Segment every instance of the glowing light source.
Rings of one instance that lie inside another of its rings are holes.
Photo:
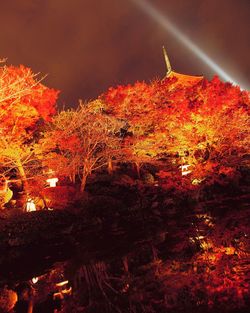
[[[36,206],[33,199],[29,198],[26,204],[26,211],[29,212],[36,211]]]
[[[195,237],[197,240],[201,240],[205,238],[204,236],[199,236]]]
[[[56,283],[57,288],[58,287],[62,287],[68,284],[70,282],[67,280],[65,281],[63,281],[59,283]]]
[[[56,287],[58,287],[58,292],[53,294],[54,298],[60,297],[59,298],[63,299],[65,295],[71,295],[72,293],[72,287],[68,286],[68,289],[67,286],[69,283],[69,282],[70,281],[66,280],[58,283],[56,283]]]
[[[193,171],[189,170],[189,167],[192,165],[187,164],[185,165],[180,166],[182,174],[182,176],[188,175],[188,174],[192,172]]]
[[[203,51],[195,44],[185,35],[181,32],[177,26],[172,23],[166,15],[162,13],[154,6],[146,0],[131,0],[139,7],[150,17],[154,20],[164,29],[170,33],[180,42],[186,47],[190,50],[201,60],[217,74],[223,79],[232,83],[236,85],[240,84],[234,79],[226,72],[215,62]],[[247,89],[246,88],[241,85],[242,88]]]
[[[51,188],[52,187],[56,187],[56,183],[58,182],[58,178],[50,178],[45,181],[48,182]]]
[[[32,281],[33,284],[36,284],[38,282],[39,278],[37,277],[33,277],[31,281]]]
[[[198,185],[205,179],[200,179],[196,178],[192,180],[192,185]]]
[[[64,289],[60,292],[64,295],[71,295],[72,293],[72,287],[67,288],[69,289]]]

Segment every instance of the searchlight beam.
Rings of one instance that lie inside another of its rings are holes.
[[[174,25],[165,14],[162,13],[154,6],[147,0],[131,0],[140,8],[150,17],[154,20],[164,29],[170,33],[180,42],[187,48],[191,51],[201,60],[225,81],[228,81],[235,85],[239,85],[239,83],[225,71],[215,62],[203,51],[195,44]]]

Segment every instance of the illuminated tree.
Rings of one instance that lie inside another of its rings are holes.
[[[179,156],[180,163],[190,164],[198,169],[201,165],[205,169],[209,162],[229,167],[238,165],[244,162],[244,158],[249,150],[249,93],[241,90],[228,83],[223,83],[216,77],[210,82],[203,79],[190,80],[188,76],[175,74],[163,80],[157,80],[149,84],[143,83],[137,83],[133,86],[119,86],[115,88],[110,88],[107,93],[100,97],[105,111],[124,121],[127,126],[126,131],[130,136],[125,137],[124,144],[126,148],[128,159],[136,158],[142,162],[150,162],[158,160],[165,156]]]
[[[159,139],[162,140],[162,136],[159,136],[160,131],[156,131],[160,121],[163,105],[159,101],[159,99],[163,98],[163,93],[174,80],[169,80],[165,81],[159,82],[156,81],[151,84],[137,82],[134,86],[119,86],[116,88],[110,88],[107,93],[101,96],[100,99],[103,103],[103,110],[109,114],[124,122],[123,123],[122,135],[124,139],[123,142],[123,158],[125,162],[131,162],[135,164],[139,175],[139,168],[142,163],[150,162],[160,153]],[[162,84],[163,88],[158,88]]]
[[[87,178],[92,172],[102,167],[107,166],[111,158],[119,154],[120,138],[116,135],[120,127],[120,123],[108,116],[99,112],[94,112],[91,106],[80,104],[79,108],[76,110],[61,111],[58,115],[54,117],[51,127],[45,134],[42,145],[44,150],[49,152],[47,158],[44,162],[48,167],[52,169],[57,173],[63,176],[67,176],[74,182],[77,175],[81,178],[81,190],[83,191],[85,187]]]
[[[55,112],[55,104],[58,92],[43,85],[38,78],[30,69],[23,66],[17,67],[4,65],[0,69],[0,156],[1,172],[8,172],[14,169],[20,177],[25,188],[27,184],[27,171],[33,171],[34,163],[37,159],[35,154],[39,154],[39,150],[36,144],[39,128],[42,123],[48,121]]]
[[[190,90],[188,90],[187,99],[188,99],[187,108],[182,113],[185,117],[184,121],[179,122],[173,115],[173,122],[167,125],[173,139],[173,145],[168,148],[172,152],[186,151],[185,161],[189,164],[193,165],[193,168],[199,176],[206,176],[209,172],[213,173],[215,170],[220,171],[221,167],[234,168],[244,164],[245,157],[249,151],[249,93],[243,92],[238,88],[226,83],[221,82],[216,76],[211,82],[203,81],[195,86]]]

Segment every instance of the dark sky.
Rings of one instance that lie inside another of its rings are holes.
[[[61,90],[60,105],[75,106],[79,98],[86,100],[95,98],[110,86],[143,80],[148,81],[156,77],[163,77],[165,70],[161,48],[163,44],[167,47],[173,68],[179,72],[189,74],[203,74],[209,78],[216,74],[183,46],[170,34],[147,16],[131,0],[0,0],[0,58],[8,57],[8,64],[23,64],[32,68],[34,72],[40,72],[49,74],[44,83],[50,86]],[[250,87],[250,0],[148,0],[165,14],[188,36],[238,81]]]

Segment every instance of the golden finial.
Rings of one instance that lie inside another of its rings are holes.
[[[165,47],[163,45],[163,52],[164,58],[166,65],[167,70],[165,78],[166,77],[167,77],[171,74],[172,70],[168,55],[167,54]]]

